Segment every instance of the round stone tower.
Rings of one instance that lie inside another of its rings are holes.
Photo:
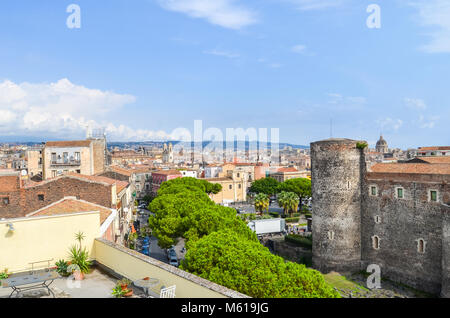
[[[323,272],[335,271],[346,272],[360,271],[361,251],[361,196],[362,180],[365,164],[363,150],[357,147],[357,141],[346,139],[333,139],[325,140],[311,143],[312,211],[313,259],[313,267]]]

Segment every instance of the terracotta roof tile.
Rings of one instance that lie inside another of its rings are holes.
[[[450,156],[441,156],[437,157],[419,157],[417,158],[427,162],[432,163],[446,163],[450,164]]]
[[[276,171],[279,172],[298,172],[298,170],[296,168],[292,167],[287,167],[283,168],[280,168]]]
[[[0,192],[12,192],[16,191],[20,188],[19,177],[17,176],[0,176]]]
[[[111,209],[87,202],[82,200],[78,200],[73,198],[66,198],[59,202],[52,204],[37,211],[31,213],[26,216],[48,216],[61,215],[73,213],[85,212],[89,212],[100,211],[100,224],[102,224],[108,217],[112,212]]]
[[[151,174],[155,174],[170,175],[181,175],[181,172],[177,170],[173,170],[174,169],[170,170],[163,170],[155,171]]]
[[[47,142],[45,146],[48,147],[89,147],[92,141],[90,140],[82,140],[78,141],[51,141]]]
[[[450,174],[450,164],[438,164],[416,163],[378,163],[371,167],[370,172],[387,173],[396,173],[419,174],[442,174],[446,175]]]
[[[435,146],[431,147],[420,147],[419,146],[418,151],[432,151],[436,150],[434,151],[441,150],[450,150],[450,146]]]

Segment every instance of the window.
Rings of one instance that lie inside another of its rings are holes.
[[[370,189],[370,194],[373,196],[377,196],[377,186],[371,186]]]
[[[40,201],[44,201],[44,194],[39,194],[38,197],[39,202]]]
[[[241,177],[240,176],[240,173],[237,173],[237,178]]]
[[[400,187],[396,188],[396,196],[399,200],[400,199],[404,198],[404,189]]]
[[[328,231],[327,236],[328,234],[328,239],[330,240],[334,240],[335,232],[333,231]]]
[[[378,215],[377,214],[374,218],[376,224],[377,222],[377,224],[381,223],[381,217]]]
[[[2,200],[2,201],[4,205],[8,205],[9,203],[9,197],[4,197]]]
[[[241,189],[241,184],[240,185],[239,183],[238,188]]]
[[[68,153],[66,152],[64,152],[63,155],[63,159],[64,163],[68,163],[69,159]]]
[[[429,193],[429,201],[436,202],[438,201],[438,192],[435,190],[430,190]]]
[[[379,237],[375,235],[375,236],[372,237],[372,245],[374,249],[378,250],[380,247],[380,241]]]
[[[81,170],[77,169],[76,172],[76,173],[81,174]]]
[[[425,253],[425,249],[426,241],[425,243],[424,239],[421,238],[417,240],[417,251],[420,253],[424,254]]]
[[[232,189],[232,185],[229,185],[229,189],[231,190]]]
[[[52,176],[53,178],[57,176],[57,171],[56,170],[52,170]]]
[[[56,155],[56,153],[51,153],[51,160],[54,164],[57,160]]]

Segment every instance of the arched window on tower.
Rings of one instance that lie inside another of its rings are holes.
[[[425,239],[418,239],[417,242],[417,248],[418,252],[423,254],[424,252],[425,254],[425,250],[426,242],[423,240]]]
[[[375,235],[375,236],[372,237],[372,245],[374,249],[378,250],[380,247],[380,239],[379,237]]]

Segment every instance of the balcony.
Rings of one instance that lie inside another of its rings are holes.
[[[60,159],[62,160],[53,160],[50,162],[51,166],[80,166],[81,164],[81,160],[66,160]]]
[[[93,212],[33,217],[0,220],[0,272],[7,267],[12,277],[26,275],[32,271],[44,270],[53,267],[58,260],[67,259],[69,247],[78,243],[74,238],[74,233],[81,231],[85,236],[82,245],[89,250],[89,258],[95,263],[91,270],[82,281],[76,281],[64,278],[56,279],[49,287],[57,298],[111,298],[113,289],[118,280],[125,277],[133,282],[130,287],[133,291],[133,297],[144,297],[144,291],[133,283],[148,277],[158,282],[147,291],[149,296],[158,298],[162,288],[176,286],[175,297],[188,298],[244,298],[248,296],[189,273],[151,257],[99,237],[100,233],[100,212]],[[40,298],[52,297],[45,288],[23,292],[23,297]],[[8,298],[12,291],[10,287],[0,288],[0,298]],[[7,226],[10,222],[15,230]]]

